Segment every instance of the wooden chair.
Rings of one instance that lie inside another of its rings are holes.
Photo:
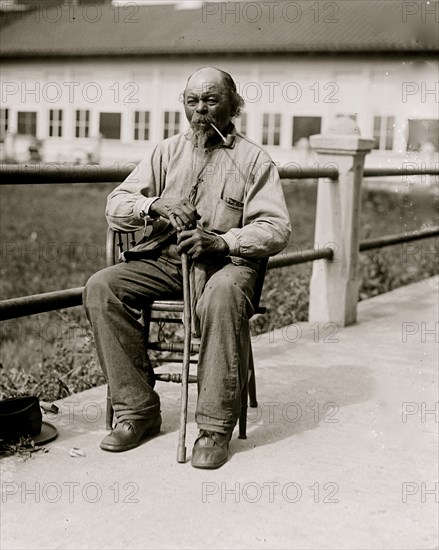
[[[188,390],[188,383],[197,383],[197,377],[189,373],[190,364],[197,364],[197,359],[192,356],[199,353],[200,343],[196,340],[192,341],[191,330],[191,306],[188,261],[187,254],[182,254],[183,289],[183,299],[172,301],[154,301],[149,308],[143,310],[142,315],[146,335],[147,349],[158,352],[169,352],[174,355],[157,358],[159,362],[173,363],[177,362],[182,364],[182,373],[165,373],[155,374],[156,381],[181,383],[181,397],[179,442],[177,452],[177,462],[184,463],[186,459],[186,449],[185,444],[187,416]],[[246,439],[247,414],[248,400],[251,407],[257,407],[256,386],[254,366],[252,350],[250,345],[248,377],[242,389],[241,406],[239,421],[239,439]],[[107,234],[106,257],[108,266],[118,263],[121,253],[133,247],[136,243],[136,232],[117,232],[109,228]],[[155,322],[162,326],[166,323],[177,323],[183,325],[183,342],[149,341],[150,322]],[[266,308],[259,305],[267,266],[268,259],[264,259],[261,263],[252,301],[255,314],[262,314],[266,312]],[[113,424],[113,411],[110,392],[108,387],[107,397],[106,428],[111,431]],[[174,315],[171,317],[163,317],[164,313]]]

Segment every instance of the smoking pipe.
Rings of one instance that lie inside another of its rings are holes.
[[[218,128],[211,122],[209,122],[209,123],[219,135],[223,141],[223,142],[226,147],[230,147],[232,145],[234,137],[232,134],[228,134],[227,137],[228,138],[225,138]]]

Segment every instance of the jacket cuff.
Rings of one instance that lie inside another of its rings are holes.
[[[150,213],[150,209],[153,203],[161,197],[157,196],[153,196],[155,197],[150,197],[146,198],[144,204],[142,211],[146,213],[145,214],[150,216],[151,217],[155,217]]]
[[[234,232],[236,230],[232,229],[230,230],[224,234],[219,235],[220,237],[224,239],[227,244],[229,248],[229,255],[233,256],[235,255],[239,255],[240,251],[240,246],[239,241],[237,235],[236,236]]]
[[[151,206],[153,202],[160,197],[149,197],[147,198],[142,198],[136,201],[133,208],[133,217],[137,220],[143,220],[150,215],[149,212]]]

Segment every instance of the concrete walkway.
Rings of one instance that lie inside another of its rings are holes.
[[[25,462],[15,457],[2,459],[1,548],[197,548],[394,549],[437,549],[437,448],[438,414],[433,413],[437,399],[437,337],[428,332],[437,320],[437,279],[429,279],[360,303],[358,325],[338,330],[335,326],[311,326],[305,323],[268,333],[254,342],[260,408],[249,413],[249,439],[240,441],[234,434],[229,462],[218,471],[194,470],[189,464],[176,464],[179,388],[174,385],[160,384],[164,422],[162,433],[135,450],[121,454],[104,453],[97,447],[104,434],[105,388],[97,388],[60,402],[60,419],[49,419],[58,426],[59,438],[46,446],[47,453],[38,453]],[[193,417],[196,387],[191,387],[188,433],[188,459],[196,433]],[[73,458],[68,453],[73,446],[85,451],[85,457]]]

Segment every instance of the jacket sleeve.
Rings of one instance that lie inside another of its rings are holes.
[[[242,227],[230,229],[222,236],[229,246],[230,255],[244,257],[264,257],[276,254],[287,246],[291,233],[291,226],[290,219],[277,169],[267,154],[262,156],[262,162],[257,164],[257,168],[253,176],[253,182],[250,187],[244,202]]]
[[[163,157],[161,149],[158,145],[152,153],[139,164],[129,175],[124,182],[114,189],[107,198],[106,212],[105,213],[108,224],[113,230],[130,231],[142,228],[146,221],[140,216],[140,212],[146,207],[147,208],[150,202],[146,197],[156,197],[160,195],[163,179]]]

